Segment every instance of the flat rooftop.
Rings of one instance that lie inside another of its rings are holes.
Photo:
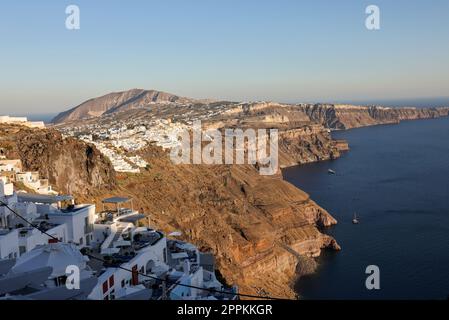
[[[64,201],[70,201],[74,199],[73,196],[65,195],[51,196],[53,195],[43,195],[33,194],[23,193],[19,193],[17,194],[19,202],[29,202],[47,204],[52,204]]]

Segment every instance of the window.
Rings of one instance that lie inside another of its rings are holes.
[[[121,286],[122,288],[125,287],[125,282],[124,278],[121,282]]]
[[[133,286],[138,285],[138,266],[136,265],[135,264],[132,268],[132,284]]]
[[[109,286],[111,289],[114,285],[114,275],[111,275],[109,279]]]
[[[83,238],[80,238],[79,243],[81,245],[83,245]]]
[[[62,276],[55,278],[55,282],[56,286],[64,286],[66,284],[67,280],[67,276]]]
[[[105,281],[102,286],[103,292],[104,295],[108,290],[108,283],[109,282]]]
[[[89,231],[89,218],[87,217],[85,217],[84,222],[84,229],[85,233],[84,231],[85,234],[89,233],[90,229]]]

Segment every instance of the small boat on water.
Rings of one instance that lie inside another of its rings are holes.
[[[355,212],[354,215],[352,222],[354,224],[359,224],[359,220],[357,219],[357,215]]]
[[[336,173],[334,170],[330,169],[328,169],[328,173],[333,175],[337,174]]]

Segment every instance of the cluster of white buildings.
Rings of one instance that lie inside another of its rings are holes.
[[[4,116],[0,116],[0,124],[8,124],[21,125],[26,126],[32,128],[45,128],[45,125],[43,121],[28,121],[27,117],[18,117]]]
[[[109,158],[113,166],[115,171],[120,172],[136,173],[140,173],[140,169],[146,167],[148,163],[141,158],[141,157],[137,155],[132,157],[126,156],[124,153],[120,154],[117,152],[117,148],[108,146],[108,143],[101,141],[91,141],[83,139],[85,141],[94,144],[99,151],[104,155]]]
[[[17,159],[9,160],[3,157],[0,157],[0,179],[4,179],[5,182],[18,182],[23,183],[24,186],[30,189],[39,194],[58,194],[54,191],[49,183],[48,179],[41,179],[38,172],[22,171],[22,161]]]
[[[180,145],[179,137],[180,133],[190,128],[180,122],[173,123],[169,120],[163,119],[154,119],[149,122],[144,124],[130,120],[123,122],[113,122],[103,126],[100,124],[95,126],[88,124],[83,126],[59,129],[67,136],[75,136],[84,141],[95,145],[100,152],[109,158],[115,169],[118,172],[139,173],[141,169],[149,165],[142,158],[134,153],[142,149],[150,144],[154,144],[165,149],[169,149]],[[84,132],[89,132],[89,134],[84,134]],[[135,154],[130,156],[130,153]]]
[[[18,300],[25,299],[50,300],[55,299],[130,300],[171,299],[202,300],[228,300],[237,298],[237,287],[226,288],[216,279],[213,255],[202,253],[194,245],[177,240],[174,233],[172,239],[168,239],[162,232],[146,227],[138,227],[137,222],[146,217],[133,209],[132,200],[116,197],[103,200],[103,210],[97,212],[95,205],[87,204],[76,205],[72,196],[35,195],[15,192],[12,184],[4,179],[0,179],[0,299]],[[79,276],[72,278],[73,271]],[[20,218],[17,214],[26,219],[29,223]]]
[[[113,114],[105,115],[93,122],[87,122],[80,124],[71,124],[57,128],[66,136],[73,136],[90,143],[94,143],[100,151],[110,159],[116,171],[121,172],[139,173],[140,169],[146,167],[147,163],[137,156],[131,157],[127,154],[133,154],[151,144],[167,149],[179,147],[181,143],[179,136],[184,132],[191,130],[192,124],[196,121],[208,120],[221,115],[233,105],[229,103],[218,104],[188,105],[176,104],[176,109],[183,111],[173,113],[170,109],[171,103],[167,103],[167,108],[158,108],[157,116],[153,113],[118,120]]]

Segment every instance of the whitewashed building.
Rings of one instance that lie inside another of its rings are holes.
[[[174,239],[168,239],[162,232],[146,227],[139,227],[135,224],[146,216],[134,210],[131,199],[116,197],[104,200],[103,210],[97,213],[94,205],[75,205],[72,196],[33,195],[25,193],[15,193],[4,179],[0,179],[0,202],[6,204],[0,207],[0,299],[89,299],[98,300],[167,299],[206,300],[221,299],[228,300],[237,298],[237,288],[225,288],[216,278],[214,269],[210,262],[203,263],[199,250],[191,244]],[[67,269],[79,270],[83,284],[81,292],[66,289]],[[17,214],[30,222],[32,226],[19,219]],[[105,206],[113,206],[112,211]]]

